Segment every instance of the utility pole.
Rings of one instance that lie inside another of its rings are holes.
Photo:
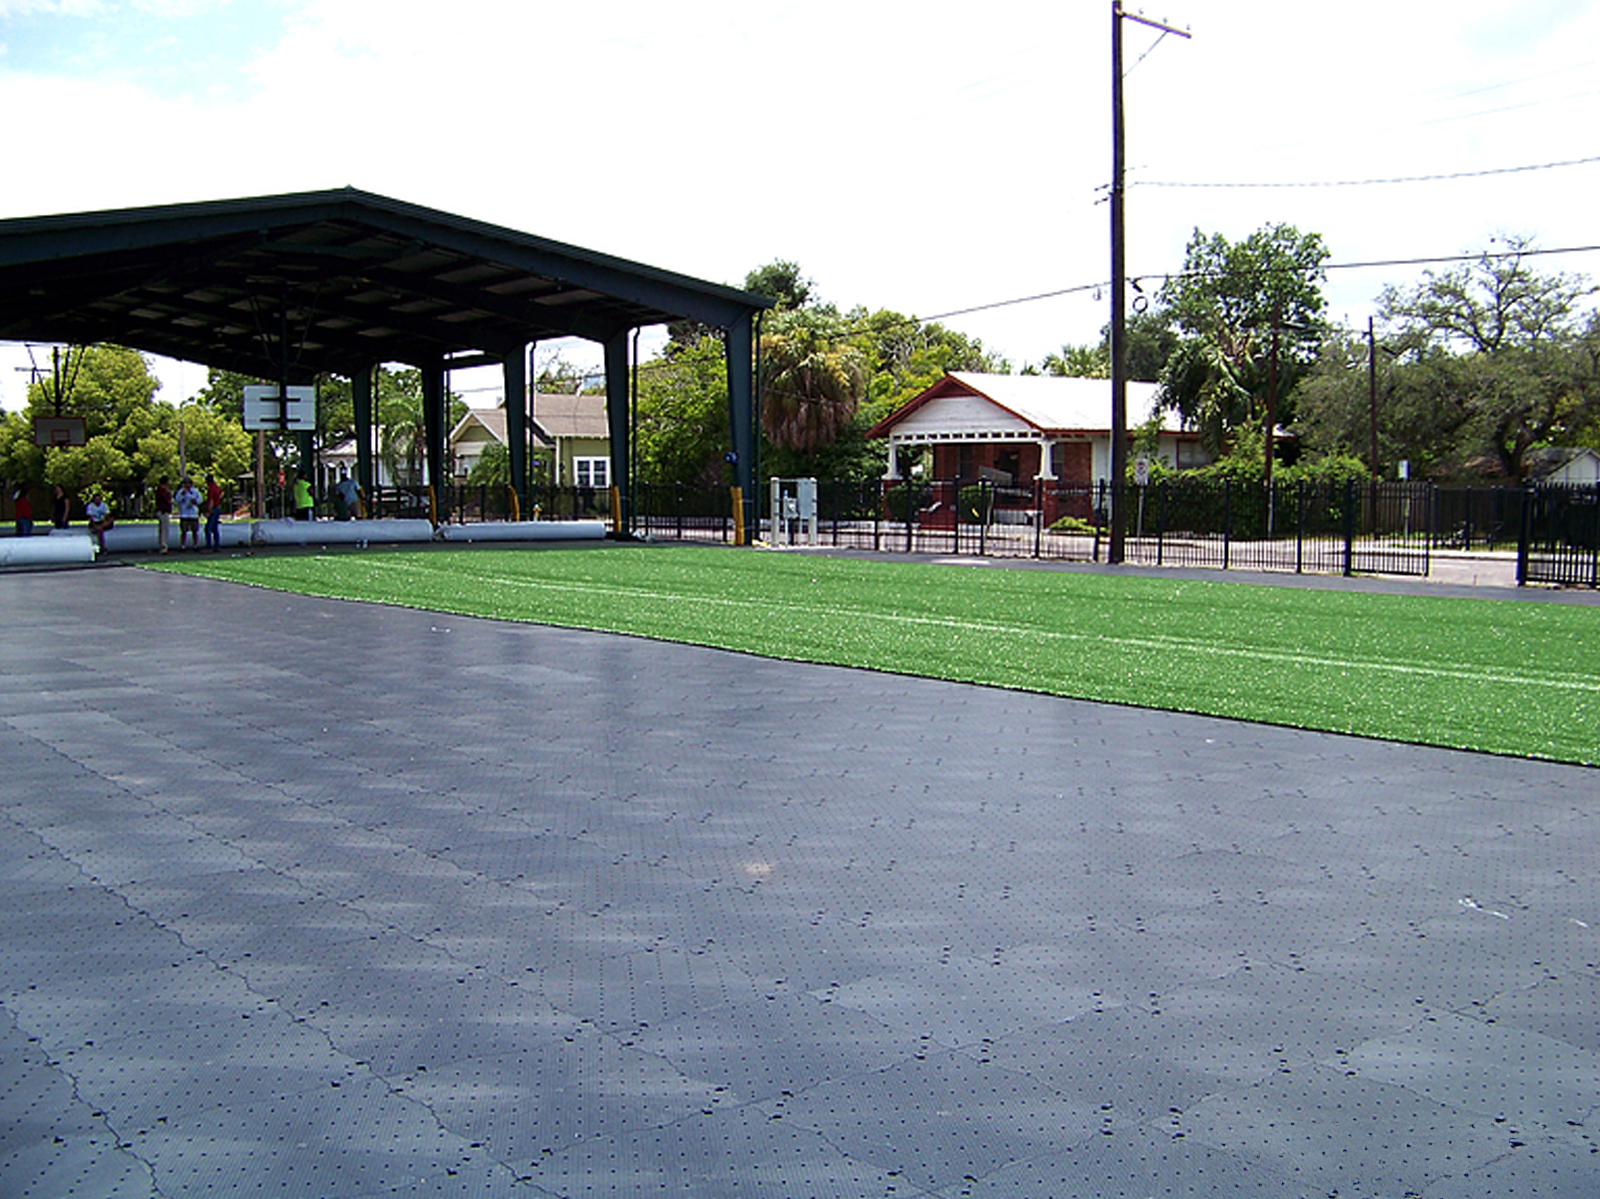
[[[1112,74],[1113,170],[1110,194],[1111,226],[1111,272],[1110,367],[1112,391],[1111,435],[1111,523],[1107,562],[1120,565],[1125,559],[1125,524],[1121,501],[1127,466],[1127,428],[1126,399],[1127,369],[1125,229],[1124,202],[1125,148],[1123,105],[1122,24],[1125,18],[1145,26],[1188,39],[1190,32],[1123,10],[1122,0],[1112,0]]]
[[[1379,478],[1376,364],[1376,344],[1373,318],[1369,316],[1367,336],[1368,342],[1369,421],[1370,446],[1369,453],[1369,469],[1374,482]]]

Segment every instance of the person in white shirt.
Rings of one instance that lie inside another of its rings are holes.
[[[202,500],[201,494],[189,477],[185,475],[174,498],[180,524],[180,550],[188,546],[198,551],[200,547],[199,538],[199,517]]]

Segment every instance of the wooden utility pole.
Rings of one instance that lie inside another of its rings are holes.
[[[1369,407],[1369,468],[1372,478],[1375,482],[1379,477],[1376,366],[1376,345],[1373,318],[1369,316],[1368,327]]]
[[[1111,226],[1111,311],[1110,326],[1111,420],[1110,455],[1111,519],[1107,562],[1120,565],[1125,559],[1125,522],[1121,499],[1125,486],[1128,447],[1126,401],[1127,372],[1125,228],[1124,198],[1125,152],[1123,104],[1122,23],[1124,18],[1161,31],[1189,39],[1189,32],[1123,10],[1122,0],[1112,0],[1112,133],[1113,167],[1110,194]]]
[[[1274,303],[1269,349],[1265,435],[1264,480],[1269,493],[1272,485],[1275,448],[1275,438],[1277,399],[1277,385],[1279,346],[1279,330],[1281,315],[1279,306]]]

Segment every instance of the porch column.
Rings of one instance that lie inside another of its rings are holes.
[[[1057,477],[1054,472],[1053,465],[1053,450],[1056,443],[1052,440],[1046,439],[1041,444],[1041,463],[1037,478],[1043,481],[1055,481]]]
[[[898,468],[898,453],[900,446],[899,441],[891,435],[888,447],[888,458],[885,473],[883,477],[886,481],[898,481],[902,478]]]

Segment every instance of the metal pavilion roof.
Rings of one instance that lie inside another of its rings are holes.
[[[481,361],[516,354],[526,342],[572,335],[602,342],[635,327],[688,318],[721,328],[772,304],[765,297],[554,241],[345,187],[338,190],[0,221],[0,339],[81,343],[114,342],[155,353],[270,378],[284,368],[298,378],[322,371],[347,375],[377,362]]]

